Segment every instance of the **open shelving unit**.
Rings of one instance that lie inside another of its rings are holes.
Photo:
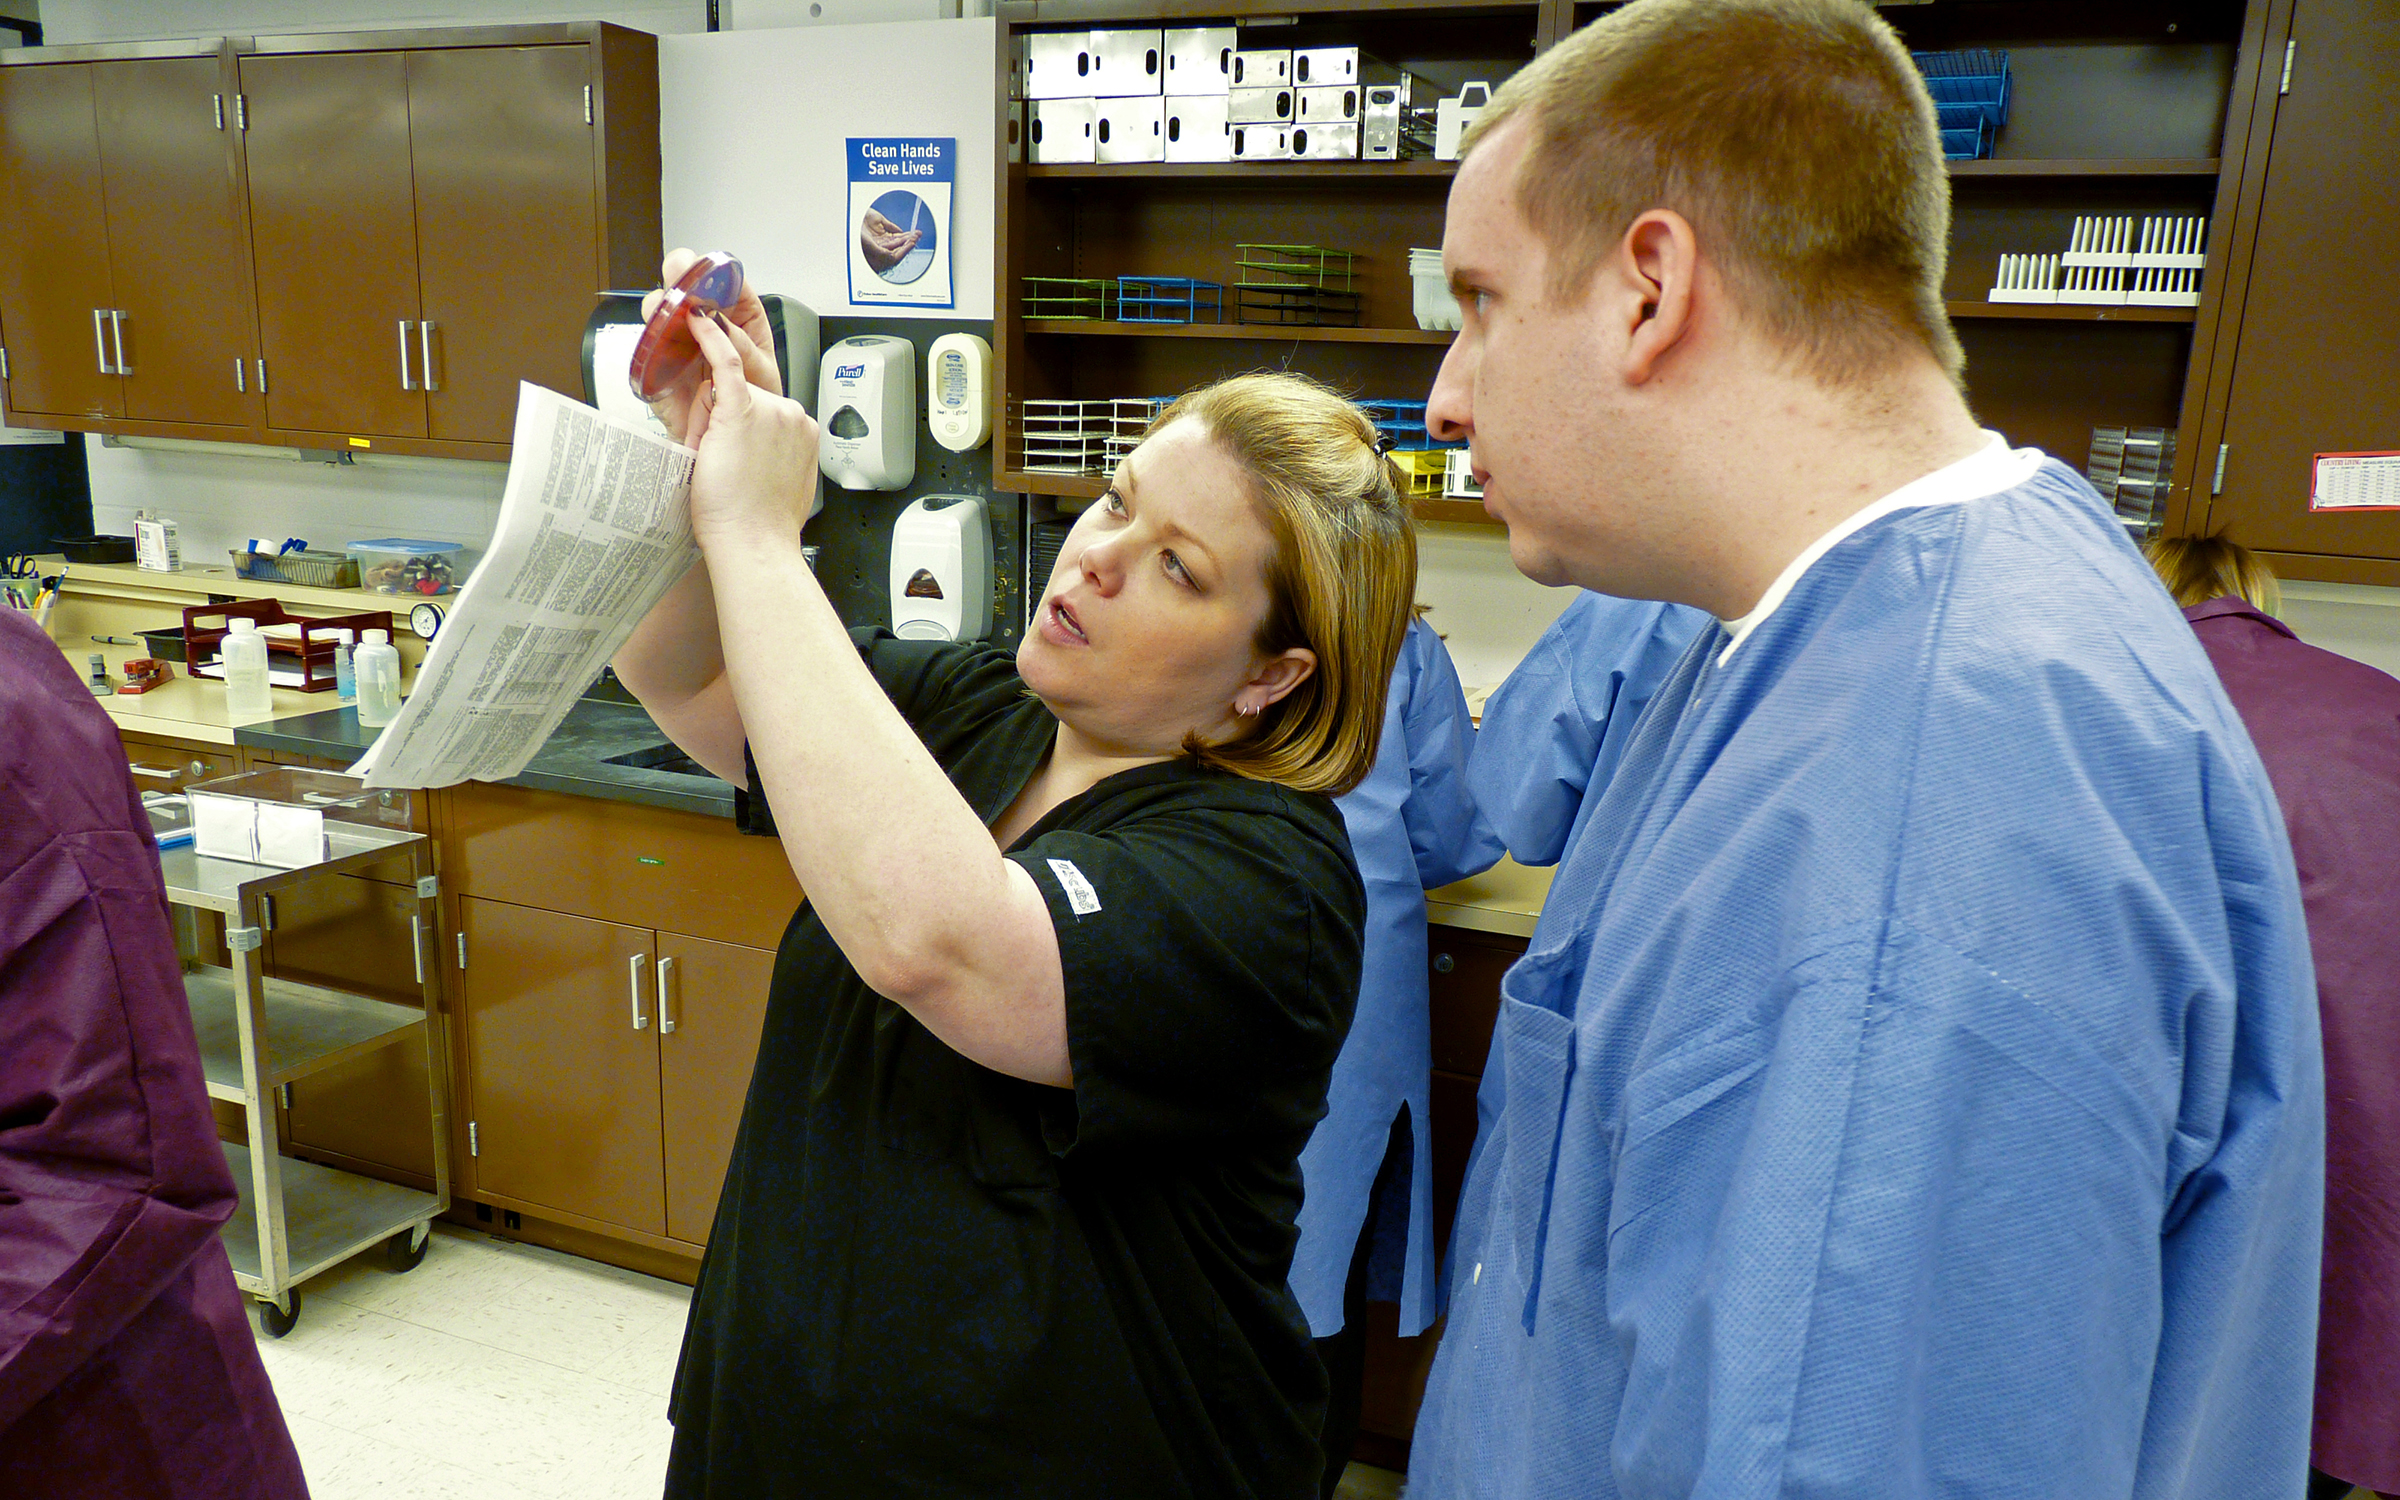
[[[1953,0],[1939,5],[1891,5],[1884,13],[1915,49],[1994,46],[2009,50],[2017,88],[2012,114],[1989,159],[1952,162],[1953,234],[1944,297],[1968,357],[1968,395],[1985,423],[2080,467],[2095,425],[2185,427],[2220,299],[2268,0]],[[1025,471],[1017,412],[1025,399],[1170,394],[1238,369],[1290,367],[1367,396],[1419,396],[1429,389],[1451,335],[1414,327],[1406,250],[1438,244],[1455,162],[1003,163],[1004,195],[995,297],[998,411],[995,486],[1075,504],[1101,493],[1096,477]],[[1473,77],[1499,83],[1548,45],[1612,7],[1576,0],[1489,4],[1154,0],[1014,0],[1002,6],[1003,77],[1011,32],[1116,25],[1271,25],[1274,46],[1352,43],[1450,89]],[[1295,237],[1359,252],[1364,302],[1360,326],[1166,325],[1024,317],[1022,276],[1184,275],[1232,283],[1235,242]],[[2199,308],[1989,302],[1999,255],[2063,250],[2075,217],[2087,214],[2207,216],[2212,227]],[[1479,507],[1421,503],[1423,519],[1483,521]],[[2192,436],[2186,431],[2177,484],[2190,484]]]
[[[391,1269],[409,1270],[422,1258],[431,1221],[449,1208],[448,1153],[436,1152],[434,1192],[399,1186],[285,1154],[274,1095],[285,1086],[388,1047],[414,1044],[425,1056],[430,1129],[438,1141],[447,1130],[446,1042],[426,947],[433,931],[438,888],[428,836],[419,832],[328,820],[325,858],[289,869],[201,854],[189,843],[161,850],[161,873],[170,904],[221,916],[230,966],[199,964],[184,971],[185,991],[209,1096],[243,1108],[246,1140],[221,1144],[240,1202],[220,1233],[238,1286],[256,1299],[259,1327],[273,1338],[289,1333],[300,1312],[299,1284],[335,1263],[381,1244]],[[415,985],[425,1000],[420,1008],[265,974],[261,950],[278,894],[307,883],[376,869],[396,860],[407,861],[419,910],[412,918]]]

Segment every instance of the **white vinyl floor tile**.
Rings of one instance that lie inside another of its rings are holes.
[[[258,1342],[316,1500],[615,1500],[647,1500],[660,1494],[673,1430],[664,1412],[690,1293],[681,1285],[440,1225],[421,1265],[395,1276],[369,1254],[302,1284],[302,1313],[289,1336]]]
[[[393,1275],[370,1253],[303,1283],[301,1315],[290,1335],[258,1343],[316,1500],[654,1500],[661,1492],[673,1429],[664,1415],[689,1302],[687,1287],[573,1257],[440,1225],[419,1267]],[[1353,1463],[1338,1492],[1340,1500],[1385,1500],[1400,1494],[1401,1476]]]

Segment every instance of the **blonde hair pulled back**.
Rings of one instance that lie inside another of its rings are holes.
[[[1259,653],[1271,656],[1296,647],[1314,652],[1317,667],[1304,681],[1264,711],[1251,731],[1222,744],[1189,739],[1183,748],[1203,764],[1300,790],[1339,797],[1365,779],[1377,756],[1388,684],[1411,617],[1417,562],[1415,527],[1396,472],[1378,448],[1376,429],[1356,405],[1316,380],[1285,372],[1233,376],[1189,392],[1161,411],[1144,436],[1185,420],[1201,425],[1242,470],[1275,544],[1266,577],[1271,604],[1254,642]]]

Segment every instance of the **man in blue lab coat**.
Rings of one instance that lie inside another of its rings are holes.
[[[2256,1496],[2298,1493],[2307,1454],[2322,1173],[2322,1075],[2305,930],[2284,831],[2258,759],[2200,650],[2105,506],[2065,467],[1978,430],[1957,388],[1962,359],[1941,304],[1949,200],[1932,107],[1897,37],[1856,0],[1635,0],[1539,58],[1499,93],[1473,135],[1449,204],[1444,260],[1465,315],[1428,409],[1438,435],[1465,437],[1518,567],[1540,581],[1691,604],[1715,616],[1661,688],[1564,857],[1527,957],[1508,974],[1492,1056],[1500,1105],[1467,1183],[1450,1258],[1450,1315],[1412,1449],[1412,1491],[1451,1496]]]
[[[1581,590],[1485,703],[1467,776],[1475,805],[1518,863],[1530,866],[1554,865],[1612,777],[1644,709],[1695,635],[1712,621],[1704,611],[1667,602],[1622,599]]]
[[[1436,1316],[1430,1104],[1432,1064],[1426,892],[1488,869],[1503,852],[1490,827],[1479,819],[1467,785],[1476,734],[1454,665],[1438,634],[1420,617],[1412,621],[1389,680],[1377,759],[1367,778],[1338,801],[1367,895],[1367,916],[1357,1010],[1333,1069],[1325,1111],[1300,1158],[1305,1189],[1289,1280],[1331,1377],[1322,1493],[1333,1493],[1357,1433],[1365,1332],[1353,1322],[1364,1300],[1397,1302],[1399,1335],[1418,1335]]]

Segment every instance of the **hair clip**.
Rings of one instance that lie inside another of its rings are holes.
[[[1395,445],[1395,440],[1391,434],[1379,430],[1371,446],[1374,452],[1379,455],[1389,454]]]

